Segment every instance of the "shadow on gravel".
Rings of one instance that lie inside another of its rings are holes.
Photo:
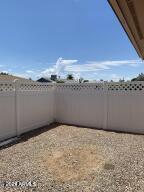
[[[127,132],[116,130],[110,129],[106,129],[94,127],[90,127],[89,125],[89,127],[81,125],[69,124],[65,124],[67,123],[61,124],[59,122],[59,125],[63,125],[72,126],[79,128],[91,129],[96,130],[102,130],[107,132],[111,132],[121,134],[126,134],[127,136],[127,134],[131,135],[135,135],[144,136],[144,133],[139,133],[131,132],[127,131]]]
[[[53,129],[59,126],[61,124],[57,123],[53,123],[53,124],[39,128],[25,133],[19,136],[16,140],[11,142],[11,143],[1,146],[0,149],[1,150],[5,149],[19,143],[25,142],[30,139],[39,135],[43,133]]]
[[[46,126],[30,131],[23,134],[18,137],[17,138],[16,140],[2,146],[0,146],[0,150],[7,148],[19,143],[25,142],[31,138],[32,138],[39,135],[52,129],[56,128],[61,125],[73,126],[79,128],[92,129],[97,130],[101,130],[109,132],[112,132],[120,134],[124,134],[139,135],[141,136],[144,135],[144,134],[136,133],[128,132],[124,132],[120,131],[103,129],[91,127],[77,125],[69,124],[56,123],[52,123],[51,125]]]

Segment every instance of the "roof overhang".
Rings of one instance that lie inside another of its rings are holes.
[[[144,0],[108,0],[111,6],[118,18],[123,27],[132,43],[136,50],[139,56],[143,59],[144,59]]]

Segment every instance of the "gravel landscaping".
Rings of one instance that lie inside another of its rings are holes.
[[[20,137],[18,141],[9,145],[2,147],[0,153],[0,192],[6,191],[11,192],[15,191],[19,192],[23,191],[50,192],[123,192],[144,192],[144,135],[139,135],[119,133],[80,127],[54,124],[50,126],[28,133]],[[23,182],[34,182],[28,186],[8,186],[8,184],[11,185],[16,181],[20,181],[19,185]],[[1,186],[5,183],[7,186]]]

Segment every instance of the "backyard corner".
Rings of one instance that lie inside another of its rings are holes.
[[[48,191],[55,192],[60,191],[64,192],[69,191],[73,192],[74,191],[78,192],[82,191],[87,192],[116,192],[114,191],[123,192],[132,192],[130,191],[140,192],[144,191],[144,135],[138,135],[112,132],[81,127],[56,124],[55,124],[42,128],[38,130],[32,131],[21,136],[18,141],[9,145],[2,147],[0,153],[0,178],[1,182],[13,182],[17,181],[21,182],[23,181],[27,182],[29,181],[34,182],[34,186],[22,187],[1,187],[0,192],[9,191],[40,191]]]

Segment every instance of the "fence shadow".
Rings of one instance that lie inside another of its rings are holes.
[[[111,132],[119,134],[123,134],[128,135],[126,134],[133,135],[137,135],[142,136],[143,135],[144,137],[144,133],[140,133],[127,131],[117,130],[111,129],[107,129],[95,127],[89,126],[80,125],[65,123],[58,123],[58,125],[61,125],[74,126],[78,128],[89,129],[103,131],[110,132],[111,134]]]
[[[52,123],[52,124],[39,128],[36,129],[25,133],[19,136],[16,140],[11,142],[8,144],[4,145],[0,147],[0,151],[4,149],[8,148],[14,145],[25,142],[32,138],[40,135],[41,134],[56,128],[59,126],[64,125],[70,126],[74,126],[78,128],[78,129],[81,128],[85,129],[102,130],[108,132],[113,132],[119,134],[125,134],[138,135],[142,135],[140,136],[144,135],[144,134],[130,132],[126,132],[115,130],[111,130],[103,129],[92,127],[78,125],[63,123],[64,124],[60,123]]]
[[[8,144],[6,144],[0,147],[0,151],[4,149],[8,148],[14,145],[25,142],[32,138],[37,136],[43,133],[51,130],[59,126],[61,124],[57,123],[52,123],[52,124],[39,128],[36,129],[22,134],[18,137],[17,138],[16,140],[11,142]]]

